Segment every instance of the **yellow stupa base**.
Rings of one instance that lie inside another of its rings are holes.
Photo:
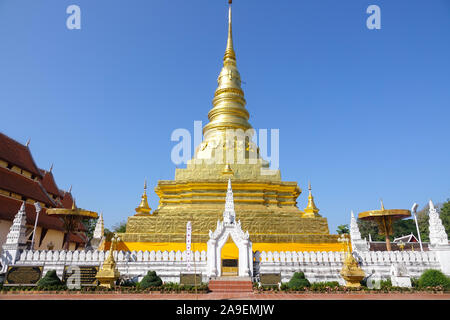
[[[259,252],[266,251],[279,251],[277,252],[286,251],[307,252],[316,251],[325,252],[334,251],[342,251],[342,244],[338,243],[253,243],[252,249]],[[161,243],[139,242],[119,242],[117,245],[117,250],[130,251],[182,251],[186,250],[186,243]],[[235,244],[230,242],[225,244],[222,250],[222,257],[229,259],[236,259],[239,255],[238,249]],[[196,251],[207,251],[207,243],[191,243],[191,250]],[[100,250],[109,250],[110,242],[106,242]]]

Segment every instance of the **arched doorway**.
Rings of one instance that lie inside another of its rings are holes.
[[[207,254],[208,276],[222,276],[223,258],[226,260],[235,260],[233,261],[225,261],[225,266],[229,263],[234,265],[229,268],[235,268],[234,266],[237,262],[237,275],[240,277],[251,277],[253,272],[253,263],[252,244],[249,238],[248,232],[242,232],[240,221],[226,224],[222,221],[218,221],[216,230],[214,232],[210,231],[210,238],[207,244]],[[224,269],[228,272],[233,272],[235,275],[235,269]]]
[[[221,250],[221,272],[222,276],[238,276],[239,271],[238,266],[239,268],[239,250],[237,246],[232,239],[233,238],[228,234],[228,238]]]

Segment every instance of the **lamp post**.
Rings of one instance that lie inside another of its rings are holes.
[[[416,203],[414,203],[412,208],[411,211],[413,212],[418,236],[419,240],[420,248],[422,252],[423,250],[422,244],[421,237],[418,224],[417,216],[416,211],[417,213],[418,204]]]
[[[35,234],[37,226],[39,215],[40,212],[42,208],[39,203],[40,202],[35,202],[34,204],[36,211],[36,216],[34,228],[33,233],[31,244],[31,250],[35,249],[34,248]]]

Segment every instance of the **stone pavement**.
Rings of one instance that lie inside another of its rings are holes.
[[[197,294],[163,294],[159,293],[145,294],[84,294],[48,294],[44,293],[22,294],[0,294],[0,300],[450,300],[450,293],[442,293],[438,294],[426,293],[395,293],[389,294],[385,293],[371,294],[346,293],[342,294],[300,294],[280,293],[258,294],[245,292],[233,293],[229,293],[217,292],[219,293]]]

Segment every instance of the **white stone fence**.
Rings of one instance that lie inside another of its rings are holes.
[[[343,279],[340,276],[344,256],[342,252],[303,252],[287,251],[275,252],[256,251],[254,254],[256,268],[258,273],[280,273],[282,282],[288,282],[295,272],[304,271],[306,278],[312,282],[337,281],[344,285]],[[374,273],[383,279],[390,279],[390,268],[392,264],[403,263],[407,269],[410,277],[417,278],[427,269],[441,269],[441,265],[437,258],[435,252],[431,251],[419,252],[421,251],[366,251],[364,252],[355,252],[354,254],[367,276]]]
[[[202,281],[206,282],[206,260],[207,258],[206,251],[199,251],[191,252],[191,270],[187,271],[187,251],[114,251],[114,257],[117,264],[118,271],[126,278],[141,280],[144,275],[149,271],[155,271],[161,278],[165,282],[179,282],[179,277],[181,273],[193,273],[202,274]],[[23,250],[20,254],[19,258],[14,265],[19,266],[33,265],[34,266],[43,266],[43,275],[50,270],[56,270],[59,277],[62,278],[65,266],[96,266],[100,267],[109,254],[109,251],[100,251],[94,250],[90,251],[42,250],[38,251],[30,250]]]
[[[336,281],[345,284],[339,273],[342,268],[343,252],[317,252],[275,251],[261,252],[257,251],[253,253],[255,276],[264,273],[272,273],[281,274],[281,282],[288,282],[295,272],[302,271],[310,282]],[[187,251],[113,251],[118,270],[123,277],[139,281],[150,270],[154,271],[161,277],[164,282],[179,282],[180,274],[189,273],[202,273],[202,282],[208,282],[207,251],[191,251],[191,270],[187,271]],[[433,251],[422,252],[418,251],[366,251],[354,253],[366,275],[376,274],[381,279],[390,279],[390,269],[392,264],[401,263],[405,265],[410,277],[417,278],[427,269],[435,269],[442,270],[442,259]],[[43,275],[50,270],[56,270],[58,276],[62,278],[65,266],[95,266],[100,267],[108,255],[109,251],[63,251],[44,250],[40,251],[22,250],[14,266],[43,266]]]

